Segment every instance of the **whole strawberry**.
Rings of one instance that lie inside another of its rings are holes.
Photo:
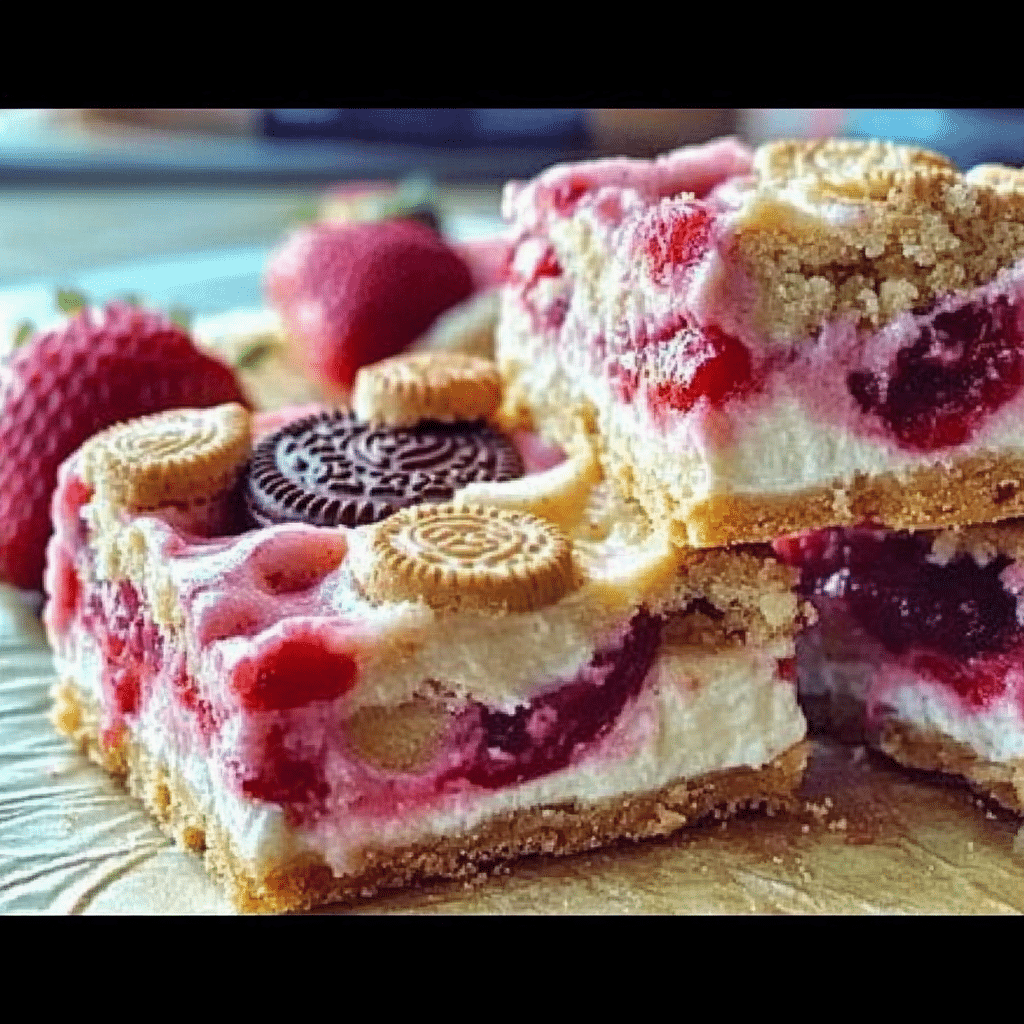
[[[316,376],[343,389],[349,389],[359,367],[399,353],[430,328],[439,315],[470,295],[474,286],[466,262],[436,233],[423,225],[403,219],[371,223],[320,223],[303,228],[290,238],[268,265],[267,293],[281,315],[287,333],[301,362]]]
[[[46,542],[51,532],[50,505],[60,463],[97,431],[120,421],[177,407],[208,407],[234,400],[249,405],[231,368],[198,351],[186,332],[162,316],[114,302],[96,319],[85,309],[59,329],[36,335],[0,366],[0,581],[25,589],[41,589]]]

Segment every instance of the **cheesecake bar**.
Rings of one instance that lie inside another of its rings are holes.
[[[796,573],[764,548],[681,552],[637,507],[600,482],[587,442],[560,451],[482,420],[408,422],[431,407],[418,357],[356,384],[357,413],[302,409],[251,416],[238,406],[185,410],[129,422],[96,436],[63,465],[53,507],[55,532],[48,551],[46,624],[58,670],[54,716],[57,727],[128,785],[180,844],[197,851],[243,911],[297,910],[429,879],[463,877],[529,853],[563,854],[674,831],[709,815],[790,803],[805,764],[805,721],[796,701],[793,639],[811,609],[794,592]],[[479,415],[457,366],[441,380],[451,406]]]
[[[655,519],[669,523],[677,542],[699,547],[769,541],[795,530],[873,522],[895,529],[1003,520],[1024,515],[1024,250],[1024,173],[1007,168],[978,167],[964,175],[935,153],[879,142],[774,142],[752,151],[736,141],[724,140],[646,160],[612,159],[551,168],[529,183],[508,185],[502,204],[515,247],[496,340],[511,415],[521,412],[558,438],[583,428],[593,433],[606,474]]]
[[[801,698],[813,730],[822,729],[853,742],[867,742],[906,766],[960,776],[979,792],[1018,814],[1024,814],[1024,585],[1024,523],[1015,521],[954,531],[892,532],[867,528],[822,530],[779,539],[774,546],[781,559],[801,569],[801,591],[815,604],[819,620],[798,640],[798,674]]]

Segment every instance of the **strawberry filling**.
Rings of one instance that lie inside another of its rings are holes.
[[[695,206],[673,211],[672,216],[663,216],[660,208],[656,209],[653,217],[645,226],[647,237],[644,248],[650,263],[651,275],[658,281],[665,282],[671,273],[687,269],[705,254],[710,244],[711,232],[711,215],[704,207]]]
[[[270,729],[265,741],[261,763],[251,767],[241,782],[242,791],[249,797],[285,806],[289,821],[298,823],[315,811],[323,808],[330,791],[322,770],[319,766],[289,751],[283,727],[276,725]]]
[[[955,310],[938,314],[897,354],[888,378],[862,369],[848,374],[848,388],[863,412],[880,418],[900,443],[913,450],[930,451],[956,446],[971,439],[984,419],[1018,395],[1024,382],[1024,312],[1002,296],[991,302],[973,302]]]
[[[652,336],[639,339],[629,358],[615,357],[608,362],[608,372],[616,393],[621,401],[631,404],[644,382],[646,402],[656,423],[664,425],[672,414],[687,414],[701,402],[712,408],[721,408],[725,403],[749,390],[752,378],[751,353],[740,340],[714,327],[699,329],[682,322],[668,326]]]
[[[962,297],[944,299],[931,309],[899,314],[876,331],[860,327],[844,314],[791,337],[767,336],[759,311],[759,286],[738,262],[732,249],[728,204],[663,191],[659,166],[653,163],[610,178],[567,171],[512,198],[508,206],[518,233],[509,288],[539,338],[575,378],[580,372],[606,382],[617,402],[632,406],[640,394],[647,427],[670,433],[681,420],[689,420],[687,436],[698,439],[703,415],[708,409],[728,411],[707,421],[710,440],[744,436],[758,417],[771,418],[780,406],[785,418],[801,415],[839,437],[848,434],[892,447],[894,457],[947,450],[975,441],[996,413],[1019,400],[1024,383],[1024,293],[1020,267]],[[520,330],[512,318],[502,331]],[[618,216],[607,214],[618,198]],[[785,302],[782,285],[774,305]]]
[[[1024,632],[1017,618],[1017,600],[1005,590],[1001,577],[1011,560],[1000,554],[982,566],[965,553],[942,565],[928,559],[932,543],[924,535],[887,533],[881,531],[833,529],[782,539],[774,545],[781,559],[801,568],[801,590],[827,614],[838,607],[900,663],[956,693],[972,708],[985,708],[1006,691],[1008,671],[1020,665],[1024,655]]]
[[[289,715],[273,717],[271,725],[259,734],[241,772],[241,790],[249,796],[281,805],[292,823],[309,823],[323,815],[332,801],[357,801],[360,811],[386,818],[413,804],[435,802],[446,793],[457,792],[469,785],[491,790],[522,783],[566,767],[607,735],[629,701],[637,696],[652,665],[660,643],[661,619],[643,610],[634,617],[621,640],[599,652],[576,677],[553,684],[526,705],[509,714],[472,703],[450,725],[447,747],[426,770],[413,776],[372,770],[338,750],[346,765],[341,772],[325,770],[338,743],[337,725],[330,714],[322,715],[310,707],[300,708],[292,698],[279,702],[293,706]],[[343,688],[347,677],[335,655],[325,676]],[[296,677],[289,692],[298,693],[305,684]],[[329,695],[319,694],[311,699],[329,699]],[[291,665],[305,667],[301,658]]]
[[[141,612],[139,594],[130,582],[121,581],[115,584],[100,581],[89,588],[81,603],[81,623],[85,630],[96,638],[103,660],[102,682],[104,719],[102,733],[104,741],[109,746],[115,745],[127,719],[135,719],[152,689],[154,680],[161,670],[163,661],[163,640],[157,628],[148,617]]]
[[[349,654],[328,649],[313,635],[300,632],[273,645],[256,660],[245,662],[232,676],[232,687],[248,711],[285,711],[316,701],[329,701],[343,695],[354,685],[356,677],[355,662]]]
[[[470,783],[492,789],[526,781],[566,767],[577,752],[607,734],[628,700],[636,696],[653,663],[660,642],[661,620],[642,609],[633,619],[624,638],[616,646],[598,653],[578,678],[542,695],[510,714],[481,707],[472,712],[479,715],[480,741],[464,776]]]
[[[609,733],[648,675],[660,644],[661,620],[643,610],[574,677],[551,680],[529,704],[509,713],[472,702],[458,714],[432,763],[416,773],[385,772],[353,755],[345,735],[343,698],[356,685],[360,632],[342,611],[325,616],[325,593],[347,553],[346,534],[296,525],[233,538],[204,538],[158,516],[146,521],[151,543],[179,586],[186,631],[196,643],[186,663],[184,645],[161,632],[140,592],[129,581],[82,583],[96,578],[80,514],[89,494],[70,473],[61,485],[54,550],[68,553],[56,601],[63,602],[71,626],[61,635],[74,655],[77,633],[95,643],[103,708],[102,739],[112,749],[131,731],[162,736],[170,760],[199,755],[211,771],[245,796],[281,806],[291,822],[310,824],[341,806],[358,805],[360,812],[387,820],[413,804],[434,805],[469,787],[491,790],[535,779],[570,765]],[[565,455],[525,435],[534,472],[558,463]]]

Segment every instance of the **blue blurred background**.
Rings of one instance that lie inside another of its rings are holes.
[[[461,239],[498,233],[501,185],[508,179],[528,177],[556,161],[613,153],[642,156],[734,132],[754,144],[776,137],[881,137],[942,151],[964,170],[977,162],[1024,163],[1024,113],[1011,109],[683,109],[663,110],[207,110],[0,110],[0,353],[10,324],[51,311],[54,287],[73,287],[100,301],[129,291],[158,306],[184,305],[201,314],[262,305],[262,270],[275,245],[320,203],[329,185],[367,179],[390,180],[424,174],[437,184],[446,231]]]

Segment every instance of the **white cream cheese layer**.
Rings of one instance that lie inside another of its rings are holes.
[[[352,859],[364,846],[403,844],[474,830],[490,818],[536,807],[569,803],[582,806],[628,795],[650,793],[673,783],[732,768],[764,766],[805,737],[806,725],[792,684],[779,678],[777,660],[792,651],[788,643],[770,651],[741,649],[713,654],[682,648],[662,650],[639,699],[625,710],[609,734],[572,765],[529,782],[492,791],[474,788],[450,796],[435,806],[413,810],[397,819],[361,819],[354,814],[324,820],[302,835],[307,848],[322,853],[340,875],[356,866]]]
[[[899,721],[908,723],[927,733],[937,733],[967,746],[981,759],[996,763],[1024,758],[1024,716],[1021,711],[1021,699],[1024,692],[1024,669],[1014,671],[1006,693],[983,709],[970,708],[947,689],[936,683],[899,670],[894,666],[883,666],[877,674],[874,684],[884,696],[884,713]]]

